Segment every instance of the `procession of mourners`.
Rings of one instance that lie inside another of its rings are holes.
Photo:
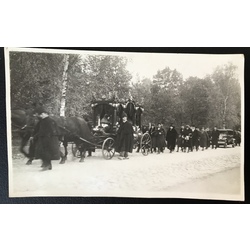
[[[127,106],[115,104],[107,107],[107,103],[99,102],[93,106],[95,111],[96,117],[93,122],[97,125],[94,127],[92,122],[79,118],[73,117],[67,122],[66,118],[56,118],[43,107],[39,107],[35,109],[34,113],[37,120],[36,124],[30,133],[29,144],[30,145],[28,154],[21,150],[29,159],[27,164],[31,164],[33,159],[41,159],[42,163],[42,170],[52,170],[52,160],[59,160],[61,157],[64,163],[67,156],[67,142],[73,141],[84,156],[87,151],[89,157],[93,156],[98,145],[101,146],[93,138],[97,138],[101,139],[102,146],[98,148],[108,151],[108,159],[112,158],[116,151],[119,155],[118,160],[128,160],[130,154],[134,151],[138,153],[142,151],[144,155],[180,152],[187,153],[207,150],[208,148],[217,149],[221,146],[227,147],[228,145],[235,146],[240,146],[241,140],[241,134],[239,130],[237,131],[229,129],[219,129],[215,125],[212,129],[202,126],[183,124],[177,129],[174,123],[170,123],[168,127],[164,126],[163,122],[153,123],[146,125],[142,125],[140,116],[143,110],[140,106],[131,106],[132,101],[128,101]],[[63,157],[59,147],[62,142],[65,147],[65,154]],[[149,143],[143,146],[143,137]],[[22,129],[28,129],[27,123]],[[81,128],[77,133],[76,128]]]

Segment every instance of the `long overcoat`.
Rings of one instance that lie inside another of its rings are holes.
[[[149,133],[151,137],[152,148],[156,148],[156,142],[157,132],[155,127],[151,127],[149,131]]]
[[[218,130],[213,130],[211,135],[212,139],[212,145],[214,145],[218,144],[219,134],[220,134]]]
[[[184,146],[187,147],[192,147],[192,130],[189,128],[185,128],[183,133],[184,139]]]
[[[169,149],[174,149],[176,145],[176,143],[177,135],[178,135],[176,130],[175,129],[175,128],[170,129],[170,127],[167,132],[166,138],[167,142],[167,145]]]
[[[37,133],[33,136],[36,138],[35,149],[35,157],[36,159],[49,160],[59,160],[60,158],[59,140],[58,137],[58,129],[57,125],[55,121],[49,117],[47,117],[41,120],[40,120],[38,124]]]
[[[116,140],[115,147],[116,152],[128,152],[132,153],[133,147],[133,133],[134,133],[133,129],[132,124],[127,121],[124,123],[122,122],[117,132],[117,136]]]
[[[199,145],[200,136],[200,132],[199,131],[195,129],[193,132],[192,137],[192,142],[193,146],[195,146]]]
[[[184,127],[183,129],[181,128],[179,132],[178,139],[177,138],[177,143],[178,147],[183,147],[184,145]]]
[[[165,130],[162,128],[157,128],[156,131],[156,147],[161,148],[167,147],[166,146],[165,137],[166,135]]]
[[[201,131],[200,136],[200,146],[203,148],[208,146],[209,138],[209,137],[206,131]]]

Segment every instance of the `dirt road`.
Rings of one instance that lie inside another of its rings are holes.
[[[217,173],[206,176],[197,180],[191,181],[174,186],[167,189],[168,192],[180,193],[184,194],[188,194],[187,196],[191,198],[195,198],[197,196],[197,192],[201,198],[203,194],[205,198],[206,197],[212,196],[216,199],[215,194],[217,194],[219,198],[219,194],[224,195],[229,198],[229,195],[236,197],[241,191],[241,182],[240,184],[241,173],[240,168],[237,167],[232,169]]]
[[[18,196],[117,196],[121,197],[125,196],[130,197],[186,197],[207,198],[242,199],[242,181],[243,176],[240,167],[241,156],[240,152],[241,148],[237,147],[235,148],[221,148],[214,150],[210,149],[203,151],[189,153],[175,152],[171,154],[167,151],[162,154],[152,154],[145,156],[139,153],[132,153],[129,160],[120,161],[116,155],[112,160],[103,160],[100,150],[92,157],[86,158],[85,163],[79,163],[77,158],[70,157],[65,165],[61,165],[57,162],[53,162],[53,170],[42,172],[40,167],[41,163],[38,159],[29,166],[25,165],[26,159],[19,159],[13,160],[13,167],[11,173],[11,196]]]

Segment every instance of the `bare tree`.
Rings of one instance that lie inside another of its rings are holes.
[[[60,116],[65,116],[65,110],[66,100],[66,96],[68,81],[68,73],[69,59],[69,55],[64,55],[64,66],[62,82],[62,94],[61,99],[60,112]]]

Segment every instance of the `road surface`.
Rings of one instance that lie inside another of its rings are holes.
[[[83,163],[78,162],[80,160],[69,155],[67,163],[61,166],[58,161],[53,161],[53,169],[50,171],[41,171],[40,164],[40,160],[35,160],[32,165],[25,165],[27,159],[23,158],[17,159],[13,159],[13,166],[10,170],[10,192],[12,197],[33,196],[108,196],[131,197],[166,197],[220,199],[224,199],[243,200],[243,169],[241,166],[241,147],[231,148],[226,148],[210,149],[203,151],[186,153],[180,152],[175,152],[171,154],[167,150],[162,154],[151,154],[144,156],[140,153],[132,153],[128,160],[119,160],[116,154],[112,160],[104,160],[99,150],[91,157],[87,157]]]

